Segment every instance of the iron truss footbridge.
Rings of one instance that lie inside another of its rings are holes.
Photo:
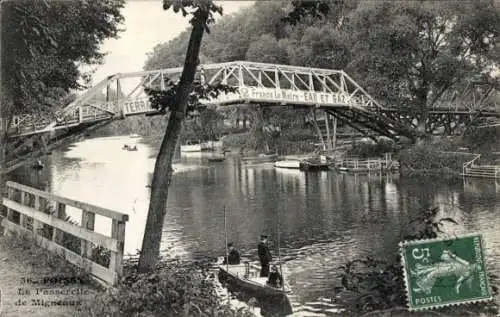
[[[406,116],[398,114],[397,110],[382,106],[342,70],[322,69],[241,61],[225,63],[200,65],[198,71],[198,79],[209,85],[218,83],[239,88],[236,93],[221,94],[216,98],[200,101],[207,105],[258,104],[265,106],[290,106],[324,110],[335,116],[341,121],[359,129],[368,129],[388,137],[401,136],[412,138],[416,137],[416,129],[410,120],[400,120]],[[8,129],[9,137],[27,136],[76,127],[86,127],[101,123],[134,115],[153,115],[159,112],[152,107],[144,88],[165,89],[168,81],[177,81],[180,77],[183,68],[166,69],[117,74],[109,76],[79,96],[64,108],[52,115],[35,116],[29,114],[15,117]],[[462,115],[464,110],[437,109],[434,115]],[[500,113],[490,113],[491,116],[500,117]]]

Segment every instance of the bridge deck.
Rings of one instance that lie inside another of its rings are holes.
[[[399,110],[383,107],[378,103],[361,87],[343,71],[240,61],[227,63],[202,65],[199,68],[199,79],[202,83],[211,84],[219,83],[239,88],[237,93],[220,94],[217,98],[201,101],[207,105],[224,105],[248,103],[262,104],[269,106],[289,106],[318,108],[326,110],[349,121],[355,118],[347,112],[354,112],[363,119],[359,123],[386,135],[404,135],[410,137],[415,135],[414,129],[406,124],[401,123],[393,114]],[[17,117],[8,129],[9,136],[25,136],[74,127],[79,125],[136,115],[158,113],[152,106],[143,88],[166,89],[166,82],[178,80],[183,68],[166,69],[115,74],[106,78],[77,98],[56,115],[39,118],[28,115]],[[471,111],[463,109],[440,108],[430,112],[435,115],[470,115]],[[493,111],[481,112],[480,116],[500,117],[500,113]],[[95,100],[96,96],[101,95],[104,89],[106,94],[106,101]],[[113,86],[116,93],[110,93]]]

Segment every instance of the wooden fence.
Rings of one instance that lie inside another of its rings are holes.
[[[66,198],[13,182],[7,182],[7,197],[3,197],[4,215],[2,226],[8,231],[25,233],[32,236],[39,245],[48,250],[62,256],[71,263],[88,271],[91,275],[108,284],[115,285],[122,272],[122,265],[124,248],[125,228],[128,215],[85,203]],[[94,231],[96,214],[111,219],[111,232],[109,237]],[[81,224],[76,223],[67,217],[66,210],[67,205],[81,210]]]

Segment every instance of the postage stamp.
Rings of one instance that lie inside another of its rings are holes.
[[[409,311],[428,309],[460,304],[491,300],[493,296],[489,283],[484,260],[484,243],[481,234],[469,234],[450,238],[408,241],[401,243],[401,257],[405,278]]]

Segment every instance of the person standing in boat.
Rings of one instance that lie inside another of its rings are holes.
[[[225,256],[223,263],[224,264],[235,265],[240,264],[240,255],[238,251],[235,247],[234,247],[232,242],[231,242],[227,244],[228,248],[228,255],[227,259]]]
[[[262,233],[261,237],[261,241],[258,245],[258,253],[261,266],[260,278],[261,277],[268,277],[269,275],[270,263],[272,261],[272,257],[271,253],[267,244],[267,240],[268,236]]]

